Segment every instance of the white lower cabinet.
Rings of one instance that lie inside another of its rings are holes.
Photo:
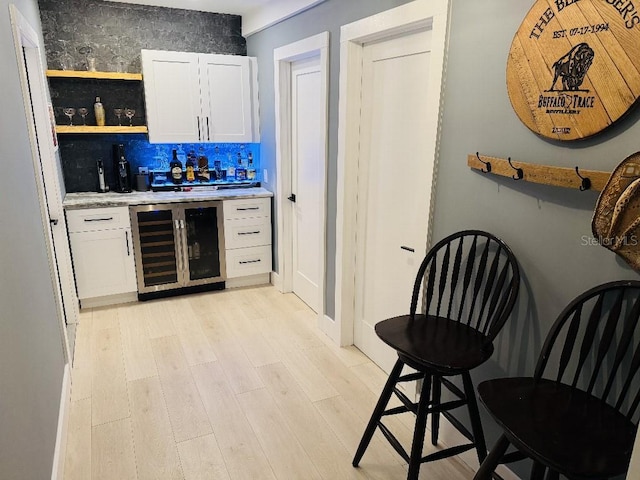
[[[129,216],[127,207],[104,208],[73,210],[67,211],[67,222],[78,297],[83,307],[117,302],[96,302],[87,300],[125,294],[137,294],[137,288],[134,255]]]
[[[224,218],[225,248],[227,279],[271,273],[272,267],[270,198],[227,200],[223,203]]]

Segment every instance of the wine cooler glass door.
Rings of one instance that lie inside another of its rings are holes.
[[[163,290],[179,286],[181,279],[180,267],[178,263],[179,241],[176,232],[176,224],[175,211],[170,208],[138,207],[133,207],[132,221],[137,238],[135,243],[138,273],[138,288],[140,293]]]
[[[223,280],[225,276],[225,271],[221,253],[224,252],[222,229],[222,212],[221,203],[208,204],[198,207],[186,207],[184,211],[188,273],[188,284],[195,284],[207,283],[214,279]]]

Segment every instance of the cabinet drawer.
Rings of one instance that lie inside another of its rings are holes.
[[[272,260],[271,245],[266,246],[252,247],[226,251],[226,266],[227,278],[232,278],[244,276],[253,275],[270,272],[272,268]]]
[[[254,199],[225,200],[223,204],[224,216],[225,220],[256,217],[270,217],[270,198],[257,198]]]
[[[225,233],[225,248],[230,249],[259,246],[271,245],[271,225],[269,217],[259,217],[257,218],[252,218],[228,220],[225,224],[224,235]]]
[[[79,232],[128,228],[130,227],[129,211],[127,207],[109,207],[103,208],[72,210],[66,212],[68,232]]]

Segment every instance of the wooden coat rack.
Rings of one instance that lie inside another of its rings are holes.
[[[591,170],[582,170],[577,167],[573,168],[558,167],[513,161],[510,158],[506,159],[481,155],[477,152],[468,156],[468,167],[487,173],[535,183],[577,189],[582,191],[589,190],[602,191],[610,176],[610,172]]]

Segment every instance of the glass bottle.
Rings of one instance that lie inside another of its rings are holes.
[[[191,183],[195,181],[195,175],[196,157],[195,153],[192,149],[187,156],[186,167],[186,172],[185,174],[187,182]]]
[[[204,182],[210,182],[210,174],[208,162],[208,159],[205,153],[204,147],[200,146],[198,154],[198,177],[199,181]]]
[[[236,168],[234,163],[231,158],[231,153],[228,153],[228,158],[227,177],[228,181],[232,181],[235,179],[236,175],[235,170]]]
[[[254,166],[253,165],[253,157],[252,152],[248,152],[248,157],[247,176],[247,180],[251,180],[251,181],[255,180],[256,176],[256,170]]]
[[[178,158],[176,149],[173,149],[173,157],[170,163],[171,180],[172,180],[174,184],[182,184],[182,162]]]
[[[235,176],[237,181],[245,181],[247,177],[247,172],[242,163],[242,157],[240,152],[238,152],[237,155],[237,164],[235,172]]]

